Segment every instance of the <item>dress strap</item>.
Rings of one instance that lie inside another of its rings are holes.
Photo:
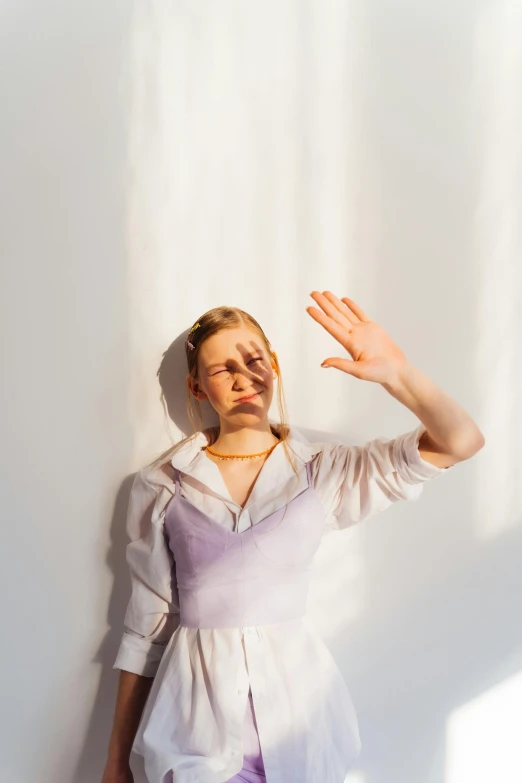
[[[310,488],[311,484],[311,461],[307,461],[309,462],[306,462],[306,468],[308,481],[308,485]]]
[[[179,470],[178,468],[174,468],[175,472],[175,492],[176,496],[180,495],[180,485],[179,474]]]

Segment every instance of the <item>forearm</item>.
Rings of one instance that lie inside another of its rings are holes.
[[[108,756],[109,762],[115,764],[128,763],[130,756],[131,750],[145,703],[149,694],[154,678],[142,676],[129,671],[121,670],[119,681],[111,736],[109,741]]]
[[[407,363],[393,382],[382,384],[391,395],[414,413],[425,426],[431,439],[444,451],[463,459],[470,457],[484,445],[484,436],[474,421],[458,402],[453,399],[432,380],[417,368]]]

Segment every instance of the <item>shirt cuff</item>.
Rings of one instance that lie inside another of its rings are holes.
[[[421,481],[435,477],[447,472],[456,466],[454,465],[445,468],[439,467],[423,459],[420,454],[419,449],[419,442],[421,437],[427,430],[426,426],[421,423],[415,429],[408,433],[400,440],[400,444],[408,471],[412,474],[410,477],[415,481]]]
[[[124,631],[115,661],[112,668],[126,670],[145,677],[155,677],[156,673],[165,650],[166,644],[153,643],[141,637],[125,632]]]

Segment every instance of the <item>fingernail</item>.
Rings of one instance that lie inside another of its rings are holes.
[[[328,368],[332,366],[330,365],[328,365],[323,363],[322,362],[321,367]]]

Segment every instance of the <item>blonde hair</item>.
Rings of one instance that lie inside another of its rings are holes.
[[[278,426],[281,444],[296,476],[297,472],[291,456],[288,444],[289,429],[286,420],[286,406],[281,371],[276,353],[272,350],[270,342],[257,320],[247,312],[237,307],[219,306],[207,311],[195,321],[194,325],[199,323],[198,328],[193,331],[189,329],[188,336],[194,348],[190,348],[185,341],[185,349],[188,371],[193,379],[197,379],[197,372],[199,349],[206,340],[219,332],[233,328],[244,327],[249,329],[257,334],[275,365],[278,375],[277,397],[280,422]],[[193,434],[183,439],[165,451],[150,463],[148,467],[157,466],[169,460],[177,450],[187,443],[196,438],[203,425],[200,403],[192,394],[187,383],[187,394],[186,407],[188,416],[193,428]],[[216,440],[219,432],[219,427],[215,426],[210,428],[210,445]],[[165,409],[164,395],[162,391],[162,400]],[[160,367],[158,375],[162,372]]]

